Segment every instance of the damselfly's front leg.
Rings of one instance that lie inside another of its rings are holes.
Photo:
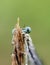
[[[15,54],[12,54],[11,57],[12,61],[12,65],[18,65],[17,62]]]

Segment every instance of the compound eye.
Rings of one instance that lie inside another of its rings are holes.
[[[30,31],[31,30],[27,29],[27,32],[30,33]]]
[[[31,28],[30,27],[26,27],[26,29],[25,27],[26,33],[30,33],[31,32]]]
[[[12,31],[12,34],[15,34],[17,30],[16,29],[15,27]]]

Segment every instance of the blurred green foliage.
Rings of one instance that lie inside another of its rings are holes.
[[[44,65],[50,65],[50,0],[0,0],[0,65],[11,65],[11,60],[12,46],[11,45],[12,33],[11,33],[13,28],[16,23],[18,15],[20,18],[20,23],[21,27],[26,26],[30,26],[32,29],[32,31],[30,35],[31,35],[33,42],[40,57],[44,62]]]

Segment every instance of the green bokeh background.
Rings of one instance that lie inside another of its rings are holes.
[[[12,46],[11,45],[12,33],[11,33],[13,28],[17,21],[17,18],[19,15],[20,19],[20,23],[21,27],[26,26],[30,26],[32,29],[32,31],[30,35],[31,35],[33,42],[40,57],[43,61],[44,63],[44,65],[50,65],[50,0],[0,0],[0,65],[11,65],[11,60]]]

